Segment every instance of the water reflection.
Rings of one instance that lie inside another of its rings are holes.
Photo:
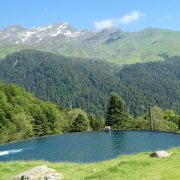
[[[120,154],[125,147],[126,149],[127,143],[125,140],[127,135],[126,136],[126,131],[120,131],[122,132],[118,131],[113,131],[111,136],[112,144],[112,149],[117,153],[115,154],[119,154],[120,151]]]

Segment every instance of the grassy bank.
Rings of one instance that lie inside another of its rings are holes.
[[[169,179],[173,180],[180,179],[180,148],[174,148],[168,151],[174,153],[168,158],[150,158],[149,155],[151,153],[141,153],[136,155],[126,156],[121,156],[115,159],[107,161],[97,163],[89,164],[62,163],[51,163],[43,161],[32,161],[28,162],[22,161],[0,162],[0,180],[8,180],[16,175],[21,173],[34,167],[46,164],[49,168],[53,168],[57,170],[57,172],[62,173],[66,177],[65,180],[89,180],[93,179],[112,180],[117,180],[121,179],[130,180],[141,180],[145,179],[147,180],[162,179],[164,180]]]

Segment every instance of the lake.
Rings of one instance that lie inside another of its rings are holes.
[[[124,154],[128,155],[131,154],[136,154],[142,152],[152,152],[158,150],[167,150],[174,147],[180,147],[180,135],[176,134],[163,132],[145,131],[126,131],[112,131],[111,133],[107,133],[103,131],[95,132],[88,132],[67,134],[38,138],[27,140],[17,142],[3,145],[0,146],[0,161],[25,160],[25,161],[32,160],[44,160],[52,162],[70,162],[87,163],[103,161],[112,159]]]

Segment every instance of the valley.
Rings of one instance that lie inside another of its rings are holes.
[[[40,1],[2,1],[0,8],[0,152],[0,180],[39,179],[54,179],[79,180],[84,179],[109,180],[130,179],[134,180],[157,179],[178,180],[180,165],[180,71],[180,27],[179,23],[180,13],[180,0],[168,1],[110,1],[106,0],[90,1],[74,0],[62,1],[50,1],[46,0]]]

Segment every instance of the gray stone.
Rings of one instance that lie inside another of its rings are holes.
[[[92,172],[96,172],[96,169],[92,169]]]
[[[42,180],[60,180],[64,178],[64,176],[62,174],[58,173],[50,173],[46,175]]]
[[[168,157],[173,153],[168,153],[165,151],[155,151],[157,152],[152,152],[154,153],[150,154],[150,157],[159,157],[160,158],[164,157]]]
[[[24,172],[12,178],[11,180],[35,180],[44,178],[48,173],[54,173],[56,170],[49,168],[45,165],[41,166],[39,166]]]

